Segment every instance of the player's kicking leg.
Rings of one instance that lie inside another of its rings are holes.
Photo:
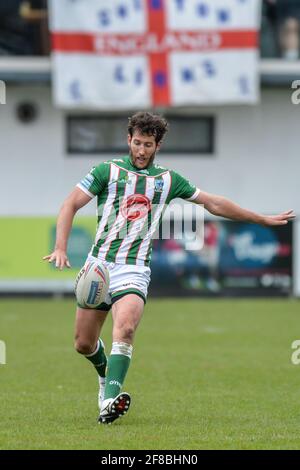
[[[109,424],[118,418],[126,414],[129,408],[131,400],[129,394],[121,391],[130,363],[133,349],[132,345],[135,332],[143,313],[144,305],[144,300],[136,294],[131,293],[125,295],[114,302],[112,307],[113,327],[113,343],[110,357],[108,359],[105,395],[99,418],[99,423]]]

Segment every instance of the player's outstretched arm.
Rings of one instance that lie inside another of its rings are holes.
[[[211,214],[227,218],[233,220],[254,223],[266,226],[276,226],[288,224],[288,221],[295,218],[294,210],[290,210],[274,216],[267,216],[250,211],[242,208],[227,198],[202,191],[199,194],[193,202],[203,205]]]
[[[65,266],[69,268],[71,267],[67,254],[67,246],[69,235],[71,230],[74,217],[77,211],[91,200],[91,197],[84,193],[83,191],[76,187],[63,203],[58,216],[56,228],[56,241],[54,251],[49,255],[43,257],[43,260],[50,262],[48,263],[55,262],[56,267],[62,270]]]

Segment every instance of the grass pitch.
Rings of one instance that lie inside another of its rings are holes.
[[[300,321],[299,302],[290,300],[177,300],[149,300],[137,334],[132,362],[124,387],[132,396],[132,405],[129,414],[109,426],[97,425],[97,379],[92,365],[73,350],[74,302],[67,300],[0,300],[0,339],[7,344],[7,365],[0,365],[0,449],[176,449],[296,449],[300,447],[300,400],[299,396],[300,366],[291,364],[292,342],[300,337]],[[111,318],[105,324],[103,337],[110,351]]]

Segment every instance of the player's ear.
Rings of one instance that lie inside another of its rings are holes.
[[[132,138],[130,134],[128,134],[127,138],[128,146],[130,146]]]
[[[159,151],[162,143],[162,141],[161,141],[157,143],[156,151]]]

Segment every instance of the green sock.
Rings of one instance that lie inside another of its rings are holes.
[[[112,346],[111,356],[108,359],[107,375],[106,378],[105,395],[104,399],[115,398],[120,392],[124,382],[130,363],[132,352],[132,346],[126,343],[118,343],[114,342]]]
[[[97,345],[96,349],[92,354],[84,356],[94,365],[94,366],[97,371],[97,372],[100,377],[105,377],[106,374],[107,358],[105,354],[104,345],[103,341],[100,338],[97,343]]]

